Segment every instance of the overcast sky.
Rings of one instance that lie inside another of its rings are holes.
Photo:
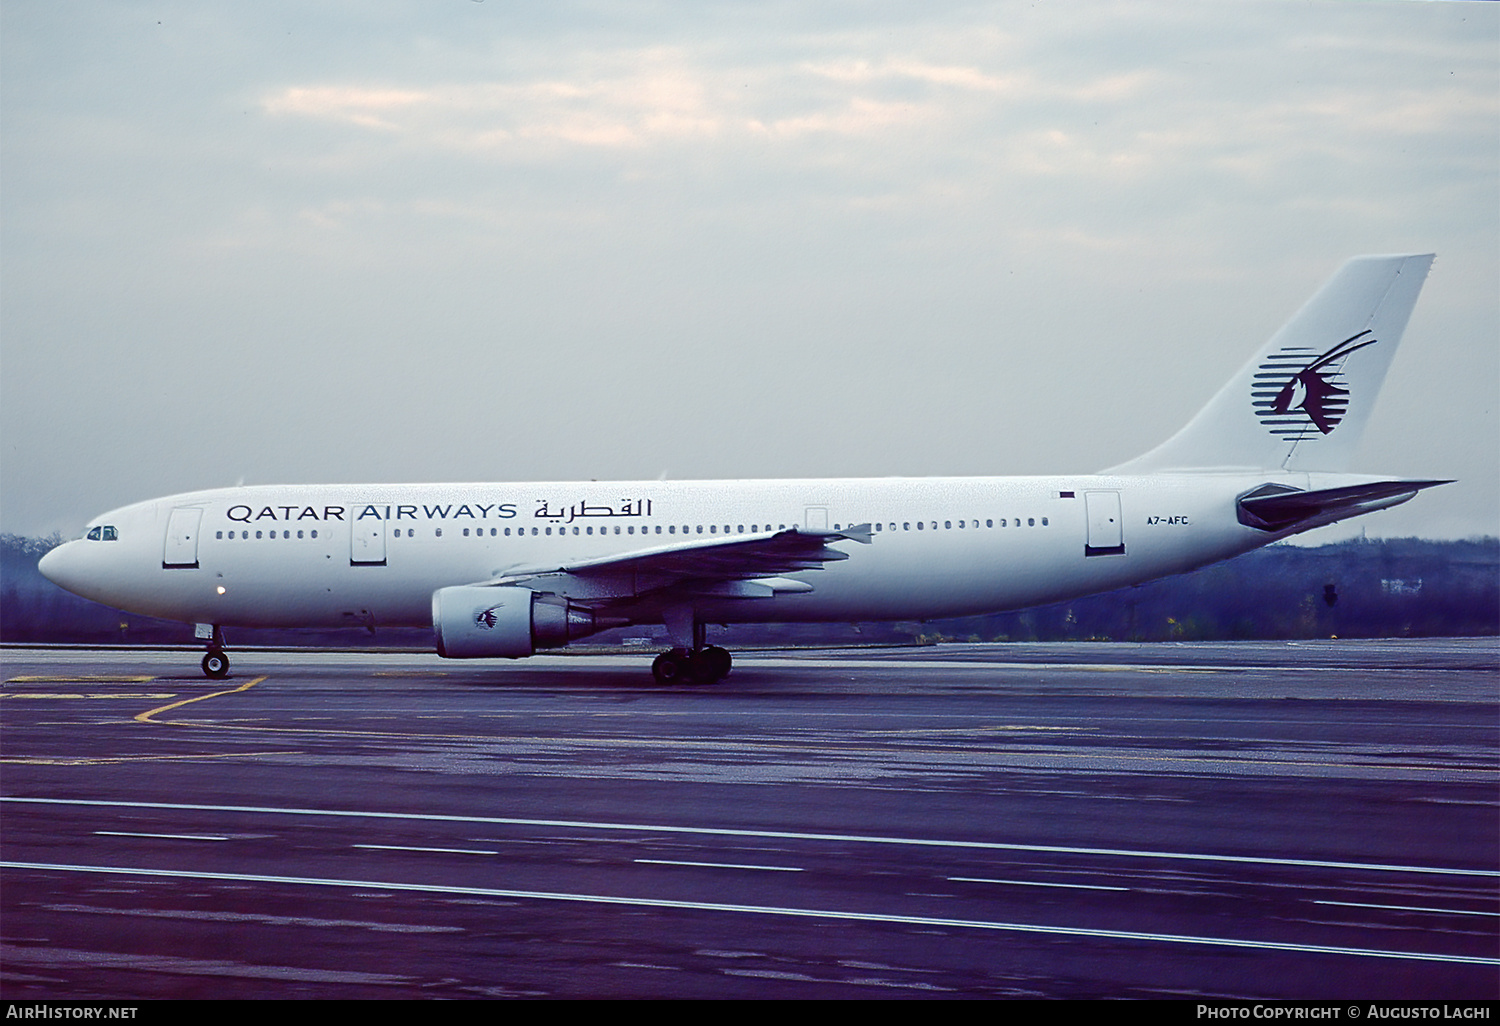
[[[1461,481],[1363,521],[1371,534],[1464,537],[1500,529],[1500,6],[1487,3],[530,3],[460,0],[314,4],[4,0],[0,15],[0,530],[72,534],[102,510],[162,494],[233,483],[1012,474],[1095,471],[1137,455],[1175,431],[1349,255],[1436,251],[1438,256],[1365,439],[1357,470]]]

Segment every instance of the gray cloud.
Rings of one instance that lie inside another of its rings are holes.
[[[10,531],[75,530],[88,515],[131,500],[236,481],[399,480],[1039,473],[1096,470],[1149,448],[1179,426],[1345,257],[1358,253],[1438,250],[1438,260],[1367,436],[1363,468],[1463,481],[1368,522],[1374,533],[1460,535],[1500,530],[1496,237],[1500,15],[1485,4],[957,5],[936,10],[893,5],[536,6],[455,2],[421,5],[9,4],[0,9],[3,122],[0,252],[0,521]]]

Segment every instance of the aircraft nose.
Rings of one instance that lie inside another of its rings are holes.
[[[82,543],[77,540],[66,542],[43,555],[38,564],[38,569],[48,580],[70,591],[76,591],[81,579],[81,568],[78,550]]]

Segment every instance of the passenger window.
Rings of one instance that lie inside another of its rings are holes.
[[[986,519],[986,526],[993,529],[994,523],[992,519]]]
[[[1035,518],[1028,518],[1028,526],[1035,526]]]
[[[216,539],[223,539],[223,532],[219,530],[216,534]]]

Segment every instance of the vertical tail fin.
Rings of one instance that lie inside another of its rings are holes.
[[[1183,429],[1150,452],[1111,469],[1110,473],[1143,473],[1169,470],[1239,468],[1346,471],[1434,256],[1425,255],[1363,256],[1349,260]]]

